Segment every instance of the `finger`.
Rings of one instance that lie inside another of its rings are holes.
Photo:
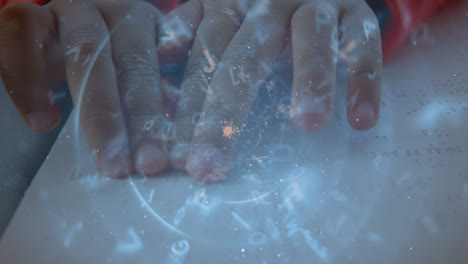
[[[243,128],[247,117],[260,86],[265,80],[269,73],[269,67],[279,53],[287,27],[287,15],[277,16],[264,15],[255,17],[248,14],[243,24],[224,54],[211,83],[212,93],[207,93],[203,107],[204,119],[198,122],[192,141],[189,158],[186,168],[190,175],[205,182],[213,182],[224,178],[231,167],[231,161],[237,137]],[[256,26],[261,24],[261,28]]]
[[[199,27],[199,31],[196,37],[186,69],[177,108],[174,127],[177,140],[176,144],[172,146],[170,153],[170,159],[172,167],[178,169],[184,169],[189,147],[189,143],[193,134],[195,125],[201,111],[206,94],[211,92],[210,80],[212,75],[215,71],[219,60],[238,28],[227,16],[217,10],[208,10]]]
[[[60,112],[57,105],[54,100],[50,88],[47,84],[46,66],[45,57],[47,46],[50,43],[55,31],[55,25],[53,15],[49,8],[30,4],[10,4],[0,14],[0,61],[2,78],[9,95],[19,111],[28,126],[32,129],[41,132],[51,130],[57,126],[61,118]]]
[[[197,31],[202,18],[203,12],[202,7],[198,0],[192,0],[178,7],[170,12],[162,18],[159,24],[158,45],[158,54],[161,66],[162,72],[170,72],[179,68],[183,64],[194,39],[195,33]]]
[[[161,69],[162,89],[164,97],[164,105],[169,119],[173,120],[175,115],[179,90],[182,80],[190,49],[192,45],[196,31],[197,31],[203,15],[202,7],[198,0],[193,0],[179,6],[170,12],[161,19],[159,24],[158,39],[158,55]]]
[[[293,68],[294,72],[291,117],[296,126],[306,131],[322,128],[328,123],[332,116],[335,79],[338,45],[337,36],[338,21],[336,9],[331,5],[323,1],[318,1],[321,3],[313,3],[304,5],[297,10],[292,19]]]
[[[120,100],[109,40],[110,35],[99,10],[95,7],[79,1],[69,3],[55,2],[57,11],[62,17],[58,20],[61,33],[60,43],[65,55],[67,77],[73,100],[78,111],[87,140],[97,162],[98,169],[106,176],[115,177],[121,177],[127,175],[130,167],[130,156],[126,128],[124,118],[120,104]]]
[[[382,56],[380,35],[378,22],[372,11],[367,5],[364,4],[356,9],[350,10],[344,14],[340,27],[342,28],[345,47],[340,53],[340,57],[346,61],[348,66],[348,84],[347,111],[348,121],[353,128],[359,130],[365,130],[369,129],[375,125],[378,119],[380,106],[382,66]]]
[[[160,14],[154,7],[145,2],[132,3],[130,7],[125,5],[105,6],[101,8],[105,19],[112,31],[111,41],[113,60],[117,70],[117,78],[119,89],[123,104],[122,106],[129,134],[129,138],[135,169],[146,175],[154,175],[165,169],[168,163],[168,155],[163,132],[165,121],[160,86],[160,77],[156,51],[156,22]]]

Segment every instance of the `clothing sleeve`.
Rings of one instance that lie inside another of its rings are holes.
[[[153,4],[155,6],[163,13],[165,14],[167,13],[180,4],[178,3],[184,2],[180,0],[144,0],[146,1]]]
[[[384,58],[389,57],[403,42],[411,33],[417,27],[431,16],[438,10],[445,6],[460,1],[458,0],[385,0],[385,2],[389,12],[389,17],[388,21],[382,30],[382,49]]]
[[[26,3],[35,3],[41,5],[45,4],[50,0],[0,0],[0,9],[1,9],[8,4],[13,3],[25,2]]]
[[[435,12],[439,9],[447,5],[460,1],[461,0],[366,0],[372,7],[372,3],[379,8],[383,6],[374,4],[378,2],[382,2],[384,6],[384,12],[379,13],[384,14],[382,19],[378,16],[380,20],[385,20],[384,24],[380,23],[382,34],[382,47],[384,59],[389,57],[403,42],[411,33],[416,28],[427,19]],[[183,0],[145,0],[156,6],[161,12],[166,13],[175,8],[180,3],[186,2]],[[9,3],[20,2],[24,2],[35,3],[41,5],[45,4],[51,0],[0,0],[0,9]]]

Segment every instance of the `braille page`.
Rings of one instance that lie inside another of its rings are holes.
[[[197,182],[181,172],[170,172],[154,178],[137,175],[121,180],[103,178],[97,174],[89,150],[73,114],[31,185],[0,243],[0,258],[2,263],[255,263],[263,264],[284,263],[465,263],[467,258],[468,233],[466,226],[468,222],[468,38],[466,34],[468,7],[466,3],[450,10],[445,10],[415,31],[405,46],[385,65],[380,120],[375,128],[364,132],[352,130],[347,123],[345,111],[346,81],[342,73],[338,75],[336,106],[332,122],[327,128],[308,134],[296,130],[285,117],[288,106],[287,100],[279,100],[274,112],[250,116],[248,124],[256,128],[241,137],[237,165],[224,183],[207,185]],[[281,84],[274,80],[263,88],[265,94]]]

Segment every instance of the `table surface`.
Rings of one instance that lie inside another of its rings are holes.
[[[201,185],[182,173],[170,172],[161,177],[151,178],[136,176],[123,180],[112,180],[98,176],[73,114],[32,183],[0,242],[0,258],[3,263],[302,263],[465,263],[468,258],[468,230],[468,141],[465,134],[468,129],[468,38],[464,26],[468,21],[468,3],[463,3],[455,8],[443,11],[415,32],[409,41],[385,67],[381,119],[376,128],[365,132],[354,131],[346,124],[344,116],[344,89],[338,89],[336,113],[330,126],[316,133],[306,134],[296,130],[286,121],[272,122],[268,131],[245,136],[247,146],[242,164],[224,184]]]

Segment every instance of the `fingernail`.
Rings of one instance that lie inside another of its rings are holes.
[[[367,127],[371,126],[374,122],[375,116],[374,110],[374,106],[372,103],[364,101],[359,103],[358,104],[355,111],[356,123],[362,123],[363,127]]]
[[[129,164],[127,154],[120,152],[115,155],[107,155],[104,152],[103,155],[100,155],[99,166],[103,175],[112,178],[119,178],[126,177],[129,173]]]
[[[160,172],[166,168],[168,162],[168,158],[166,153],[160,146],[152,142],[141,145],[137,152],[135,164],[136,169],[141,173],[148,175],[154,175]]]
[[[198,180],[208,183],[220,181],[226,177],[227,170],[225,167],[223,153],[219,151],[216,147],[208,144],[203,144],[198,146],[190,156],[187,164],[186,169],[190,175]]]
[[[309,131],[323,127],[327,123],[329,114],[329,110],[327,106],[327,99],[322,98],[318,101],[316,97],[310,96],[305,96],[299,99],[300,100],[296,107],[291,113],[291,117],[296,125],[300,128],[306,131]]]
[[[55,127],[57,123],[59,118],[56,113],[52,112],[33,112],[26,115],[26,119],[30,128],[36,131],[43,132],[43,131],[47,131]]]
[[[186,162],[189,152],[189,144],[185,143],[177,143],[177,144],[173,146],[170,152],[170,163],[172,168],[177,170],[181,170],[185,169]]]

